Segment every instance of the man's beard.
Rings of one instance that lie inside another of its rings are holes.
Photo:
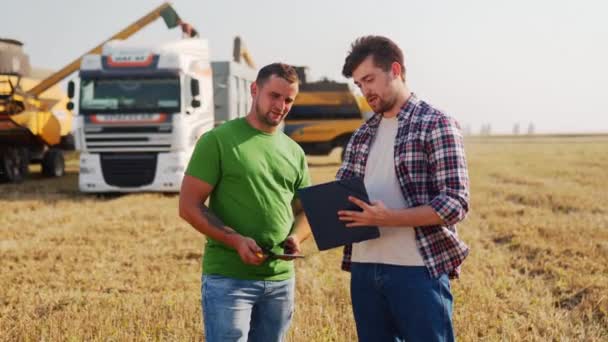
[[[396,97],[388,100],[384,100],[384,99],[377,95],[373,95],[378,99],[376,99],[376,103],[377,103],[375,107],[370,104],[375,113],[384,113],[388,111],[394,107],[396,103]]]
[[[260,107],[256,103],[256,114],[259,120],[263,123],[269,126],[275,126],[275,127],[280,125],[281,121],[276,122],[270,119],[269,116],[274,115],[271,111],[266,112],[262,111]]]

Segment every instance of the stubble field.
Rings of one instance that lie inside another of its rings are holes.
[[[23,185],[0,184],[0,341],[158,340],[203,341],[200,307],[200,268],[204,238],[177,217],[177,195],[139,194],[99,196],[78,193],[77,157],[73,154],[68,163],[68,175],[59,179],[43,179],[32,166],[32,175]],[[608,136],[550,137],[526,137],[469,138],[466,142],[472,193],[471,213],[459,227],[460,236],[472,247],[460,279],[451,283],[455,299],[454,321],[458,340],[466,341],[608,341]],[[297,275],[296,314],[288,337],[290,341],[355,341],[356,335],[350,304],[348,274],[339,270],[340,250],[319,253],[311,241],[305,244],[306,259],[296,261]],[[314,184],[331,180],[338,167],[338,153],[328,157],[311,157],[309,161]]]

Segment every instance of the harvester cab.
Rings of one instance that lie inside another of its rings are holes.
[[[23,51],[21,42],[10,39],[0,39],[0,180],[19,182],[27,175],[30,162],[37,162],[42,164],[42,170],[45,175],[52,176],[61,176],[64,171],[64,161],[61,151],[52,147],[58,144],[61,139],[61,126],[59,121],[48,109],[51,102],[43,100],[23,89],[21,84],[23,78],[29,76],[30,72],[29,58]]]

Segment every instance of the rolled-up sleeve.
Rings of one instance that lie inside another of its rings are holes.
[[[354,145],[354,134],[349,141],[344,152],[344,157],[340,167],[338,170],[335,178],[338,180],[353,177],[354,173],[355,165],[353,145]]]
[[[428,203],[447,225],[453,225],[464,219],[469,209],[469,180],[465,154],[463,138],[457,122],[449,117],[441,116],[431,129],[426,140],[426,148],[429,154],[429,164],[431,172],[431,180],[433,187],[439,193]]]

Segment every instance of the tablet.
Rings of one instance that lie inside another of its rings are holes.
[[[379,229],[375,226],[355,227],[346,227],[344,222],[340,221],[338,217],[338,210],[350,210],[363,211],[347,199],[350,195],[369,203],[369,198],[363,180],[358,177],[316,185],[298,190],[298,194],[312,231],[314,239],[320,251],[380,237]]]

